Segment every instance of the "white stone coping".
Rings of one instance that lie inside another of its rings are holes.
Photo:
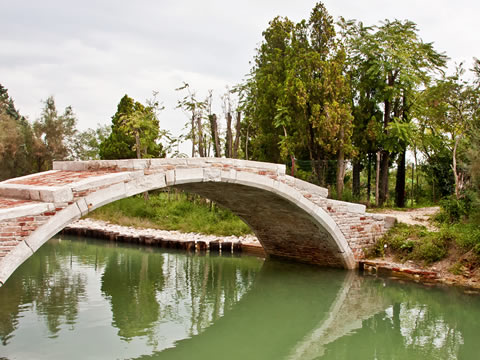
[[[5,220],[28,216],[35,216],[47,211],[52,211],[55,209],[55,205],[51,203],[42,203],[40,202],[38,203],[25,204],[16,206],[10,208],[0,209],[0,221]]]
[[[70,185],[56,186],[48,186],[30,185],[2,182],[4,183],[0,183],[0,196],[18,199],[48,202],[65,203],[73,200],[73,194]]]

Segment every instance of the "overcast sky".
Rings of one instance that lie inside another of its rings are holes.
[[[227,85],[231,86],[241,81],[249,70],[256,46],[262,41],[261,33],[276,15],[286,16],[295,21],[308,17],[315,2],[300,0],[217,1],[167,0],[88,0],[78,1],[54,0],[0,1],[0,83],[8,89],[21,113],[33,121],[40,116],[43,100],[53,94],[59,109],[71,104],[79,120],[78,127],[84,129],[101,124],[109,124],[121,97],[126,94],[143,103],[156,90],[166,109],[160,115],[161,126],[178,135],[187,119],[184,113],[174,109],[181,94],[173,90],[187,81],[201,99],[206,96],[208,89],[213,89],[218,112],[220,108],[220,96]],[[328,0],[323,2],[335,21],[339,16],[363,21],[367,25],[377,24],[384,19],[408,19],[417,23],[422,39],[426,42],[433,42],[437,51],[444,52],[455,62],[464,61],[470,66],[473,57],[480,57],[479,24],[480,2],[473,0],[405,0],[401,1],[379,0]]]

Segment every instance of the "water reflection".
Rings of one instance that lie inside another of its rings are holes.
[[[41,256],[33,256],[28,261],[28,265],[24,266],[15,273],[15,280],[6,284],[0,291],[0,338],[3,345],[8,344],[13,332],[18,326],[20,313],[29,310],[34,312],[44,319],[49,332],[49,336],[53,338],[57,337],[62,325],[74,326],[79,313],[78,304],[80,299],[86,296],[85,287],[86,280],[84,274],[72,271],[72,250],[68,243],[62,244],[57,240],[51,242],[42,249]]]
[[[107,261],[102,279],[101,289],[103,293],[110,302],[113,315],[113,326],[119,329],[118,334],[122,339],[128,340],[136,336],[140,336],[149,334],[160,314],[160,307],[156,299],[157,292],[162,291],[164,280],[162,272],[163,258],[154,253],[142,252],[132,249],[125,249],[121,253],[113,252]]]
[[[427,289],[421,286],[359,276],[352,272],[329,270],[289,263],[262,261],[252,257],[227,257],[190,255],[179,252],[162,252],[157,249],[137,248],[92,241],[72,241],[55,239],[43,246],[38,253],[21,266],[0,290],[0,354],[13,357],[60,358],[75,358],[206,359],[358,359],[384,358],[388,359],[425,358],[436,359],[475,358],[479,331],[480,299],[449,290]]]

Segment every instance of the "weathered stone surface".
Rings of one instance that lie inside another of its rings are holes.
[[[207,197],[230,209],[239,216],[251,227],[262,244],[267,255],[288,258],[304,262],[327,266],[354,268],[357,261],[364,257],[363,249],[372,245],[396,220],[382,215],[366,213],[363,205],[332,200],[327,198],[327,190],[286,175],[284,165],[233,159],[205,158],[186,159],[143,159],[61,162],[54,162],[54,170],[0,182],[0,282],[4,283],[14,269],[52,236],[73,221],[93,210],[110,202],[142,192],[170,186],[175,186]],[[154,242],[150,237],[140,239],[132,237],[132,241]],[[169,241],[154,240],[167,246]],[[124,236],[126,242],[130,236]]]

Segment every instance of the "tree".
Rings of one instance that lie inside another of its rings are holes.
[[[202,119],[204,119],[204,112],[208,103],[208,97],[206,101],[201,101],[197,100],[195,92],[190,92],[190,87],[188,83],[184,83],[182,86],[176,89],[178,91],[187,90],[187,95],[177,102],[177,108],[182,109],[189,117],[189,123],[186,124],[186,128],[190,127],[186,138],[191,140],[192,144],[192,156],[193,158],[198,151],[200,157],[205,157],[204,144],[204,136]]]
[[[352,175],[352,191],[355,198],[360,198],[360,173],[366,164],[367,172],[367,204],[370,200],[371,190],[371,175],[374,156],[378,148],[379,136],[382,130],[380,124],[383,116],[378,100],[378,93],[382,86],[382,79],[369,76],[368,69],[372,66],[370,60],[357,50],[362,45],[363,37],[371,31],[371,27],[364,27],[362,23],[357,23],[353,20],[347,21],[341,17],[338,23],[340,30],[340,40],[346,53],[346,65],[350,83],[351,96],[350,94],[353,119],[352,144],[355,150],[355,154],[352,160],[353,164]]]
[[[468,136],[478,120],[478,110],[480,105],[478,104],[479,93],[474,86],[462,78],[465,72],[462,65],[458,66],[454,75],[450,76],[444,76],[440,79],[436,81],[434,85],[424,91],[422,101],[424,115],[421,119],[423,131],[426,136],[435,137],[440,140],[438,144],[447,148],[451,155],[451,168],[453,172],[456,199],[459,199],[465,184],[465,170],[459,169],[458,158],[459,149],[465,141],[469,141]]]
[[[315,165],[315,169],[319,182],[324,184],[322,162],[332,156],[337,157],[337,195],[341,199],[345,166],[345,158],[352,153],[351,141],[352,121],[348,82],[345,72],[345,52],[337,41],[333,21],[323,4],[319,3],[313,9],[308,21],[304,20],[296,24],[286,18],[275,18],[263,34],[264,40],[257,52],[252,70],[245,86],[248,93],[245,98],[246,118],[254,121],[253,156],[259,160],[277,162],[290,158],[292,162],[298,156],[307,156]]]
[[[73,153],[73,159],[78,160],[95,160],[100,159],[100,144],[106,140],[110,135],[111,127],[107,125],[97,125],[97,129],[88,129],[84,131],[78,131],[74,138]]]
[[[236,103],[231,95],[235,91],[232,91],[227,87],[225,94],[222,97],[222,105],[224,114],[226,121],[225,151],[225,156],[228,158],[232,158],[236,157],[234,149],[234,144],[232,127],[233,115],[235,111]],[[235,127],[236,128],[238,127],[238,123],[239,119],[237,114],[237,123]]]
[[[42,111],[40,118],[33,123],[33,129],[35,136],[33,148],[36,165],[36,171],[43,171],[51,169],[53,160],[68,160],[73,159],[73,150],[74,138],[77,132],[76,125],[77,120],[75,115],[71,106],[66,107],[63,114],[59,115],[56,108],[54,99],[51,95],[44,103],[45,105]]]
[[[31,173],[36,170],[32,161],[34,136],[31,125],[25,117],[21,116],[19,112],[15,107],[13,99],[8,95],[8,91],[0,83],[0,127],[3,131],[0,131],[0,181],[8,178],[21,176]]]
[[[219,134],[218,128],[217,115],[213,113],[212,113],[213,91],[210,90],[207,98],[208,118],[210,125],[211,137],[213,144],[215,157],[221,157],[221,150]]]
[[[406,150],[406,144],[395,140],[390,133],[389,128],[392,121],[408,121],[409,104],[413,101],[413,92],[422,84],[428,84],[430,78],[429,74],[444,67],[447,57],[435,51],[431,43],[424,43],[419,37],[416,25],[412,21],[387,20],[380,25],[370,28],[365,28],[361,31],[356,32],[356,38],[351,49],[356,57],[364,62],[363,70],[368,78],[381,80],[375,92],[376,100],[383,105],[383,120],[381,126],[382,130],[379,136],[380,168],[379,206],[386,201],[388,193],[388,177],[390,162],[395,152],[399,152],[403,157]],[[396,191],[404,192],[401,186]]]
[[[112,118],[111,132],[108,138],[101,142],[100,147],[100,159],[118,159],[164,157],[165,155],[163,148],[159,141],[160,135],[158,112],[162,109],[155,99],[148,101],[147,106],[135,101],[126,94],[118,104],[116,113]]]

